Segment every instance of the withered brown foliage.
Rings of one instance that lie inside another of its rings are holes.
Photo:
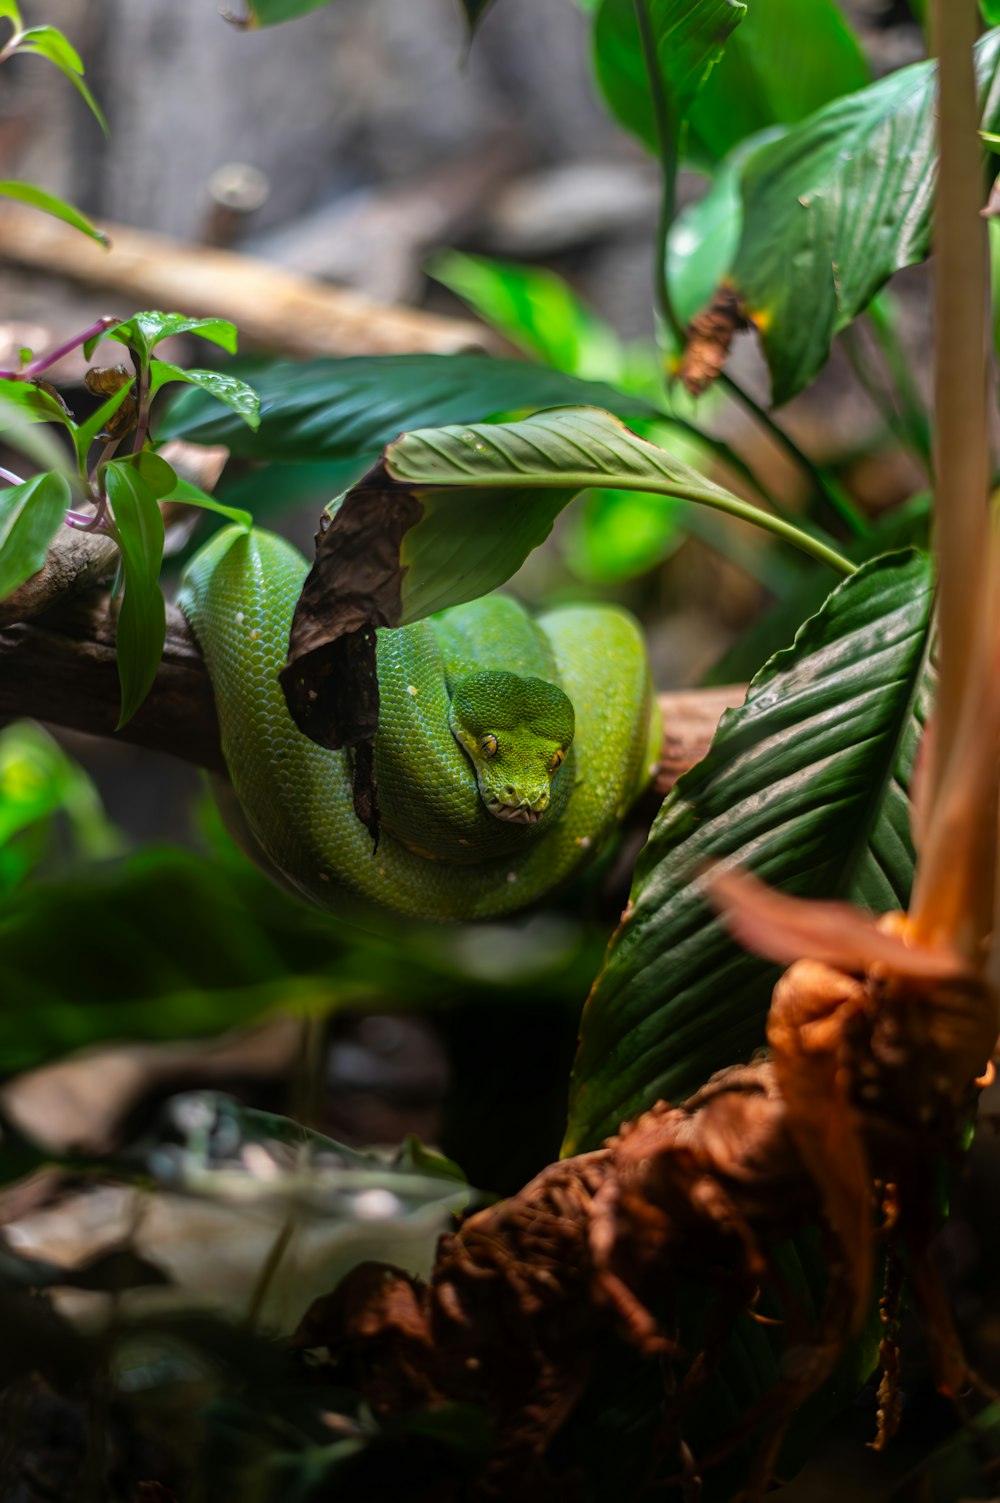
[[[793,1410],[828,1378],[867,1314],[880,1244],[886,1254],[878,1447],[889,1438],[898,1420],[896,1329],[904,1263],[929,1332],[939,1386],[954,1394],[975,1381],[965,1362],[927,1247],[936,1222],[930,1165],[958,1156],[994,1039],[994,1003],[983,981],[934,960],[931,976],[892,973],[884,963],[883,940],[892,956],[901,915],[890,915],[872,943],[882,959],[846,972],[819,960],[792,964],[776,987],[767,1025],[771,1058],[722,1071],[682,1107],[659,1103],[593,1152],[550,1166],[512,1199],[480,1212],[442,1242],[428,1283],[370,1263],[311,1311],[297,1339],[306,1346],[328,1346],[347,1377],[383,1416],[451,1401],[481,1406],[495,1430],[496,1450],[474,1493],[480,1499],[574,1497],[571,1481],[550,1475],[545,1454],[586,1390],[601,1343],[611,1332],[663,1363],[663,1420],[647,1461],[649,1478],[674,1476],[689,1497],[697,1495],[697,1474],[752,1438],[757,1449],[747,1493],[762,1492]],[[754,1309],[763,1289],[770,1289],[782,1308],[784,1355],[778,1382],[707,1455],[693,1457],[684,1441],[685,1415],[716,1369],[738,1316]],[[825,1305],[815,1321],[783,1281],[772,1254],[788,1238],[817,1222],[823,1228],[829,1279]],[[715,1306],[701,1352],[682,1352],[675,1323],[678,1304],[694,1280],[714,1288]]]
[[[708,306],[694,317],[685,332],[685,347],[678,374],[691,395],[700,395],[710,386],[723,370],[733,338],[750,327],[747,311],[735,288],[727,282],[721,282]]]

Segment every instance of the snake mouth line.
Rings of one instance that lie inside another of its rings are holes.
[[[503,803],[497,799],[491,799],[486,802],[486,806],[491,815],[500,819],[510,822],[528,824],[536,824],[542,817],[544,810],[537,810],[525,805],[515,806]]]

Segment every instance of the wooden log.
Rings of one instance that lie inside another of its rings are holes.
[[[135,308],[155,307],[202,317],[222,317],[235,323],[244,342],[298,357],[412,353],[442,353],[499,347],[495,336],[475,322],[379,303],[362,295],[290,273],[270,263],[233,252],[189,244],[127,226],[102,223],[112,242],[107,251],[60,221],[25,206],[8,202],[0,205],[0,259],[50,273],[94,289],[106,290],[115,303],[111,311],[127,318]]]

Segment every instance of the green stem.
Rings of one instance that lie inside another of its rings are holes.
[[[858,512],[844,490],[820,469],[798,446],[790,436],[757,401],[727,373],[723,371],[718,378],[718,384],[745,408],[810,481],[814,490],[827,504],[839,520],[844,523],[855,537],[863,538],[870,535],[871,528]]]
[[[899,342],[894,311],[894,304],[887,293],[877,295],[869,305],[866,316],[889,374],[899,406],[903,435],[929,475],[933,476],[933,463],[930,419],[915,383],[905,354]]]

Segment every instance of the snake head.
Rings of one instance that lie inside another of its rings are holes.
[[[542,679],[521,677],[507,671],[487,670],[461,678],[453,687],[449,727],[474,766],[481,798],[488,812],[499,819],[528,824],[538,823],[550,805],[552,783],[572,743],[575,726],[574,706],[562,689]]]

